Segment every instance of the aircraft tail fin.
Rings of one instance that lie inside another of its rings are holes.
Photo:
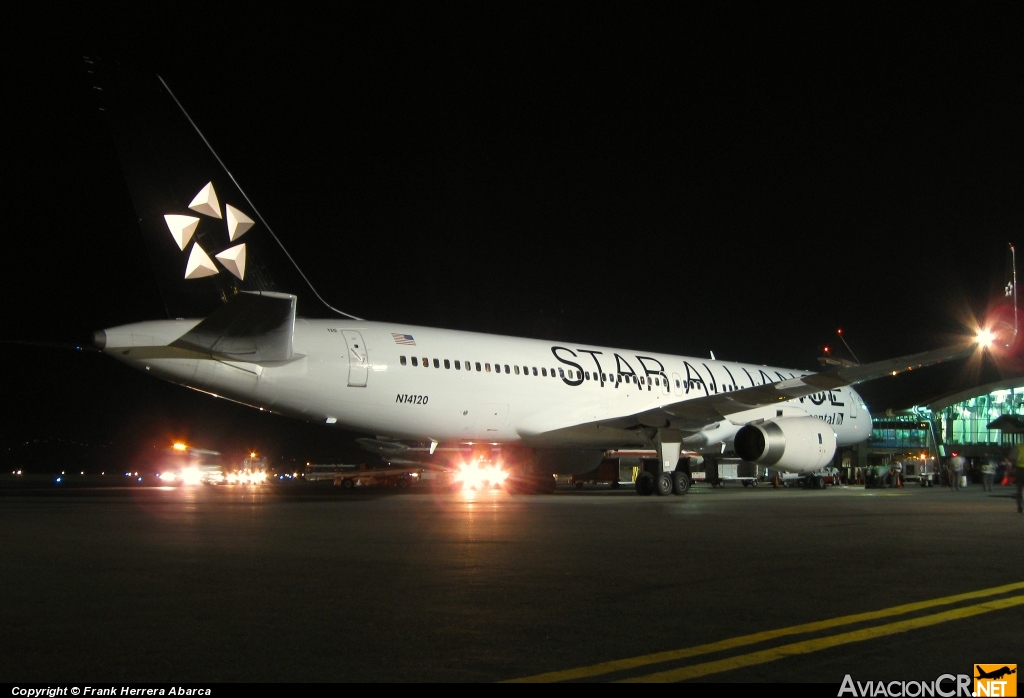
[[[204,317],[241,292],[287,293],[298,297],[302,316],[341,316],[358,319],[329,305],[315,290],[163,80],[157,77],[142,78],[107,61],[89,60],[129,190],[169,318]]]

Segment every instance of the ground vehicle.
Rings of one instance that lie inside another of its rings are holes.
[[[396,469],[392,468],[383,468],[381,469],[370,469],[357,471],[353,473],[344,473],[336,475],[334,479],[334,484],[345,489],[368,486],[408,488],[419,479],[419,471],[412,471],[407,468]]]
[[[895,464],[885,464],[866,467],[864,472],[865,488],[885,488],[899,486],[899,481]]]
[[[905,463],[904,478],[905,481],[918,481],[922,487],[932,487],[936,481],[938,476],[934,457],[909,459]]]
[[[406,488],[418,481],[422,469],[405,467],[397,468],[390,467],[380,468],[368,468],[364,465],[357,466],[339,465],[312,465],[307,465],[305,478],[312,481],[331,480],[337,486],[347,489],[352,489],[356,487],[375,486]]]
[[[838,469],[833,467],[825,467],[814,472],[805,474],[793,473],[784,473],[771,471],[769,478],[774,486],[797,487],[803,487],[807,489],[825,489],[828,485],[840,485],[840,478]]]
[[[585,484],[608,484],[613,488],[618,488],[623,482],[630,483],[632,479],[632,467],[627,464],[621,464],[619,458],[605,458],[597,468],[588,472],[570,476],[566,481],[577,489],[582,489]]]
[[[762,469],[757,464],[736,459],[720,459],[706,458],[703,465],[704,473],[704,480],[714,487],[724,487],[727,482],[741,482],[744,487],[757,486]],[[698,480],[695,473],[695,480]]]

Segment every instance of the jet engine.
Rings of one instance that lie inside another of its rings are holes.
[[[812,417],[786,417],[755,424],[744,425],[737,433],[734,439],[734,448],[740,459],[791,472],[812,472],[828,464],[836,453],[837,435],[831,427],[819,419]]]

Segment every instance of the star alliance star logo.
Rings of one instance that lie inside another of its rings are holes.
[[[213,184],[209,181],[189,203],[189,209],[203,216],[226,220],[229,242],[234,242],[247,232],[254,224],[253,220],[229,204],[225,204],[223,215]],[[180,250],[184,251],[192,240],[201,219],[195,216],[172,214],[166,214],[164,218],[170,232]],[[197,279],[217,274],[220,270],[208,253],[196,241],[191,248],[184,276],[185,279]],[[240,280],[244,280],[246,257],[246,244],[242,243],[227,248],[213,255],[224,268]]]

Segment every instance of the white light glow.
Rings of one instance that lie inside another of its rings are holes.
[[[994,332],[987,328],[980,328],[976,335],[976,339],[979,345],[983,348],[987,348],[991,346],[995,338]]]
[[[457,482],[461,482],[464,488],[469,489],[481,490],[501,487],[508,476],[499,463],[488,463],[482,464],[475,459],[467,463],[461,463],[453,479]]]

